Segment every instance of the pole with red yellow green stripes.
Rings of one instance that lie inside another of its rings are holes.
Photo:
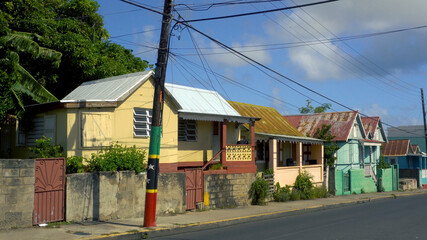
[[[155,219],[156,213],[157,187],[159,170],[160,148],[160,144],[162,128],[162,118],[164,95],[164,85],[166,73],[168,46],[170,24],[171,18],[172,0],[165,0],[163,13],[161,34],[155,73],[155,85],[153,105],[153,111],[151,129],[150,135],[149,152],[147,168],[146,193],[144,219],[144,227],[152,227],[156,226]]]

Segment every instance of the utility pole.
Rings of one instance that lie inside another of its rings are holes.
[[[147,170],[146,195],[145,203],[144,222],[144,227],[152,227],[156,226],[155,220],[156,212],[157,190],[159,169],[160,149],[160,144],[162,128],[162,119],[164,95],[164,86],[168,56],[168,42],[169,38],[170,22],[172,18],[171,12],[172,6],[172,0],[165,0],[163,14],[159,48],[158,51],[158,55],[155,72],[155,87],[153,105],[153,110],[149,148],[149,152]]]
[[[423,88],[421,88],[421,94],[422,104],[423,112],[424,128],[424,132],[426,147],[426,153],[427,151],[427,135],[426,118],[425,103],[424,101]]]

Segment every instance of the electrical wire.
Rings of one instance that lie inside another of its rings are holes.
[[[207,21],[223,19],[233,18],[246,16],[262,14],[273,12],[286,10],[311,6],[329,3],[338,1],[340,0],[327,0],[325,1],[317,2],[288,7],[283,8],[273,9],[261,11],[245,13],[237,14],[222,16],[207,18],[189,20],[183,21],[187,23],[196,22]],[[178,21],[182,23],[184,22],[182,21]],[[120,0],[123,1],[128,1],[126,0]]]

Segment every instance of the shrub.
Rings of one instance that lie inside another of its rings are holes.
[[[121,144],[115,143],[105,149],[101,149],[97,154],[92,154],[91,158],[88,161],[88,171],[92,172],[99,171],[112,171],[133,170],[136,172],[141,172],[145,170],[146,152],[145,150],[137,149],[135,145],[131,147],[122,146]]]
[[[250,196],[252,200],[252,204],[255,205],[265,205],[265,199],[267,198],[268,194],[269,187],[267,182],[262,178],[257,177],[257,179],[252,183],[250,191]]]
[[[46,136],[43,136],[43,138],[35,140],[36,144],[36,146],[34,147],[30,147],[29,150],[34,153],[36,158],[49,158],[62,157],[63,148],[59,145],[53,145],[52,142],[52,138],[46,138]]]
[[[82,173],[86,171],[86,168],[82,161],[86,161],[87,160],[83,157],[79,156],[73,156],[71,157],[67,157],[66,162],[66,172],[67,174],[78,173]]]
[[[265,175],[273,175],[274,173],[274,172],[273,168],[267,168],[269,169],[265,169],[263,173]]]
[[[329,197],[329,193],[327,189],[325,188],[327,187],[321,186],[319,187],[314,187],[312,191],[313,191],[313,197],[316,198],[325,198]]]
[[[275,188],[275,192],[274,190],[273,197],[274,201],[279,202],[283,202],[291,200],[291,186],[287,185],[285,187],[281,187],[279,183],[276,183]]]
[[[294,189],[295,189],[305,194],[309,193],[313,188],[312,178],[314,178],[306,171],[302,171],[304,172],[300,172],[296,179],[295,183],[294,184]]]
[[[208,169],[213,170],[219,170],[223,169],[223,167],[221,163],[218,163],[214,164]]]

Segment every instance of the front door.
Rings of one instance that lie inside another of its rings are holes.
[[[219,122],[212,122],[213,126],[213,130],[212,147],[212,157],[214,157],[220,150],[220,133]],[[219,154],[218,157],[216,158],[219,158]]]

